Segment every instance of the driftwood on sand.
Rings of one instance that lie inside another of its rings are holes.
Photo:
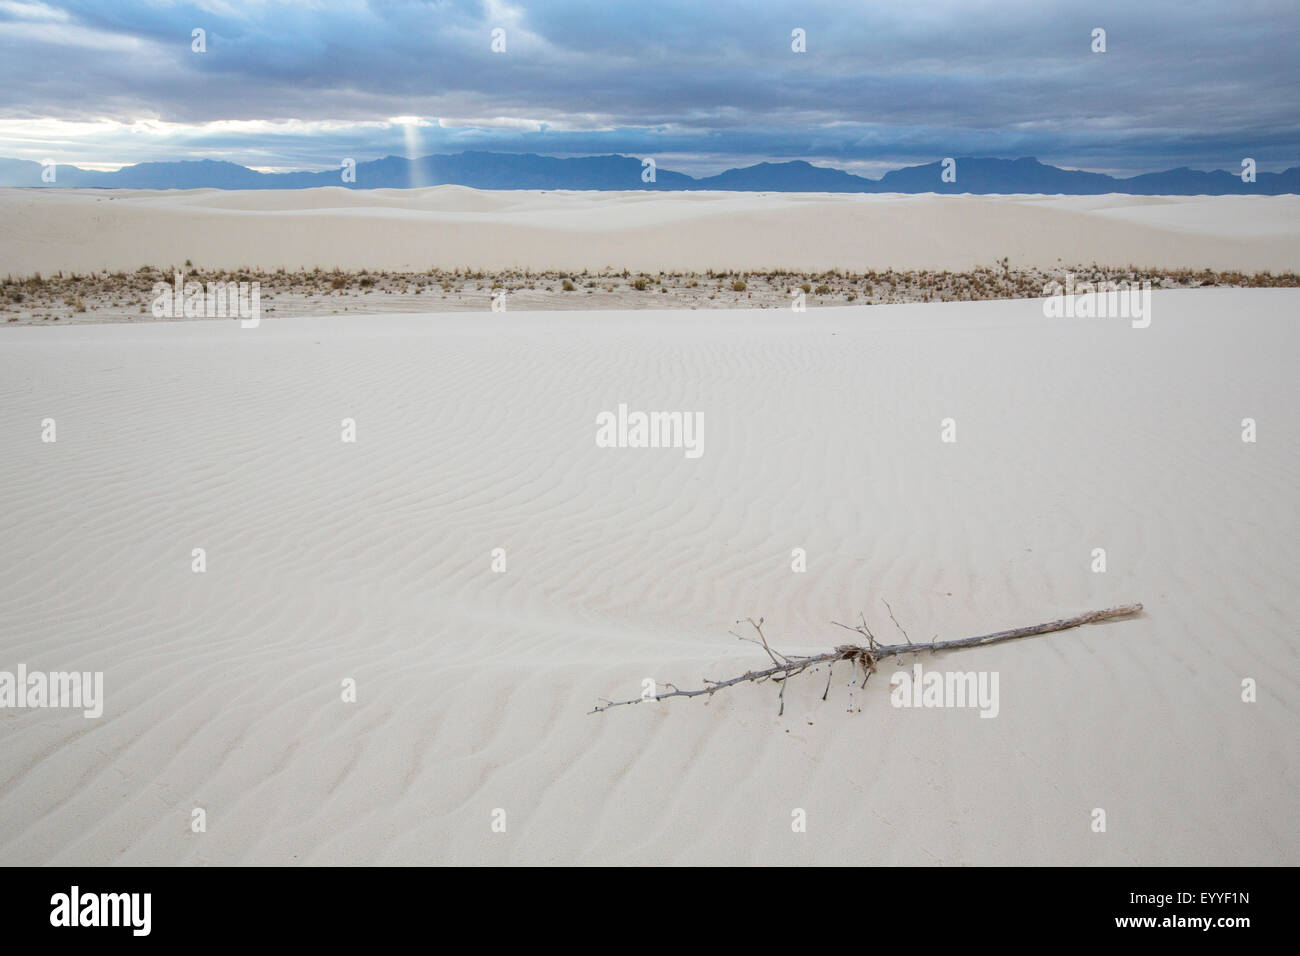
[[[669,690],[632,699],[615,701],[603,699],[590,713],[602,712],[614,707],[677,697],[711,696],[718,691],[743,682],[762,682],[770,679],[781,683],[780,700],[783,714],[785,681],[818,664],[829,664],[826,687],[821,700],[827,697],[834,664],[843,660],[863,669],[863,685],[878,662],[886,658],[925,651],[936,652],[980,646],[1065,630],[1087,624],[1102,622],[1133,615],[1142,611],[1142,604],[1136,603],[1086,613],[1041,624],[1021,627],[973,637],[919,644],[912,642],[889,609],[890,617],[907,643],[886,645],[878,642],[863,617],[860,624],[851,626],[833,622],[866,638],[867,644],[843,644],[828,652],[810,656],[784,654],[770,646],[762,630],[764,619],[747,619],[758,637],[737,637],[761,645],[771,661],[771,666],[718,682],[704,677],[704,687],[683,690],[670,683],[663,684]]]

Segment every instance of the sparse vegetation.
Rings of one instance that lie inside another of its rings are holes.
[[[427,301],[413,299],[423,292],[442,292],[433,308],[456,311],[483,309],[482,291],[506,290],[516,309],[570,308],[579,300],[584,308],[789,308],[792,292],[816,293],[809,305],[832,306],[1039,298],[1049,283],[1062,281],[1068,270],[1079,283],[1150,283],[1153,289],[1213,287],[1244,288],[1300,288],[1300,276],[1294,273],[1151,269],[1136,267],[1071,266],[1054,269],[1013,268],[1004,257],[989,265],[958,273],[944,270],[872,270],[862,273],[835,271],[803,274],[789,270],[742,273],[713,270],[701,273],[638,273],[609,269],[589,272],[578,282],[573,274],[554,271],[504,270],[489,273],[457,267],[416,272],[350,271],[317,267],[264,271],[142,266],[133,272],[57,273],[48,278],[7,276],[0,280],[0,321],[4,324],[66,320],[83,313],[95,321],[137,321],[150,318],[155,283],[173,284],[176,271],[187,271],[187,282],[258,282],[264,315],[321,314],[325,295],[345,296],[337,311],[382,312],[431,308]],[[578,291],[580,284],[588,295],[564,299],[560,293]],[[657,291],[655,296],[630,296],[632,292]]]

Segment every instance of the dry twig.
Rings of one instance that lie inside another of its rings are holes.
[[[758,634],[758,639],[735,636],[761,645],[772,661],[772,666],[721,681],[704,678],[704,687],[684,691],[666,682],[667,692],[619,701],[603,700],[590,713],[602,712],[614,707],[677,697],[711,696],[718,691],[743,682],[760,683],[769,679],[783,683],[779,697],[783,714],[785,681],[818,664],[845,661],[864,669],[863,685],[882,659],[928,650],[932,653],[993,644],[1020,638],[1065,630],[1080,626],[1134,615],[1142,611],[1143,605],[1138,603],[1085,613],[1051,622],[1001,631],[979,636],[945,641],[932,641],[927,645],[915,645],[890,612],[890,616],[908,643],[883,645],[876,640],[863,617],[860,625],[852,626],[831,622],[867,637],[867,645],[853,644],[838,645],[833,651],[811,656],[787,655],[770,647],[762,631],[763,618],[748,621]],[[826,699],[830,685],[830,674],[822,700]]]

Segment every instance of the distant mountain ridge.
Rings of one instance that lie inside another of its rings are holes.
[[[1079,195],[1114,193],[1141,195],[1275,195],[1300,193],[1300,165],[1278,173],[1258,172],[1255,183],[1243,183],[1239,173],[1181,168],[1124,178],[1051,166],[1034,159],[956,158],[956,182],[942,182],[942,162],[894,169],[877,180],[803,161],[765,162],[700,178],[657,167],[654,182],[644,182],[642,159],[620,155],[562,158],[538,155],[469,151],[410,159],[393,156],[355,164],[355,182],[343,182],[340,169],[317,172],[262,173],[231,162],[211,160],[139,163],[111,172],[99,172],[68,165],[56,165],[54,183],[43,182],[41,164],[32,161],[0,158],[0,186],[162,189],[294,189],[336,185],[357,189],[457,185],[482,189],[587,190],[713,190],[787,192],[1000,194],[1033,193]]]

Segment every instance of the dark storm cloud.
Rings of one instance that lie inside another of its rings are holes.
[[[368,157],[419,147],[428,152],[473,147],[560,153],[620,152],[680,156],[679,168],[762,158],[811,158],[853,165],[930,160],[943,155],[1036,155],[1045,161],[1124,172],[1179,165],[1232,166],[1249,153],[1266,169],[1296,164],[1300,133],[1294,101],[1300,19],[1294,1],[1101,3],[1027,2],[804,3],[718,2],[593,3],[564,0],[532,4],[445,2],[163,4],[0,0],[0,120],[0,155],[26,155],[40,148],[39,135],[16,139],[14,121],[84,120],[161,121],[166,132],[82,136],[81,145],[123,161],[203,154],[265,165],[330,165],[342,154]],[[470,127],[421,127],[414,141],[399,127],[356,126],[398,115],[461,121]],[[191,53],[189,36],[196,26],[207,30],[207,53]],[[1107,30],[1107,53],[1089,51],[1092,28]],[[506,29],[507,53],[490,52],[490,30]],[[790,32],[806,29],[808,53],[791,53]],[[272,125],[231,129],[206,125],[219,121],[268,121]]]

